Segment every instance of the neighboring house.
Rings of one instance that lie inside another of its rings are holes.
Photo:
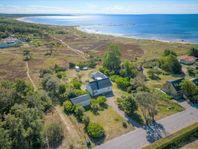
[[[92,96],[96,96],[103,95],[107,93],[112,92],[112,84],[110,80],[107,76],[100,72],[97,72],[92,74],[93,81],[91,81],[86,85],[86,89],[90,94]]]
[[[180,84],[182,82],[183,78],[182,78],[175,80],[171,80],[167,81],[163,87],[162,86],[162,91],[163,91],[169,95],[175,97],[173,98],[178,99],[182,98],[183,94],[181,89]]]
[[[73,104],[76,105],[78,104],[84,106],[84,107],[90,105],[91,97],[87,94],[80,96],[70,99]]]
[[[192,64],[196,62],[196,57],[192,56],[184,55],[180,57],[179,60],[181,64],[191,65]]]
[[[5,48],[18,46],[21,42],[21,41],[16,38],[10,37],[3,39],[0,41],[0,48]]]
[[[194,78],[190,80],[192,81],[192,82],[196,84],[197,87],[198,85],[198,78]]]

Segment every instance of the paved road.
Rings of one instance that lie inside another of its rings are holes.
[[[175,114],[160,120],[153,126],[152,126],[145,128],[137,128],[136,130],[123,135],[106,142],[100,146],[96,146],[95,149],[140,149],[144,146],[148,145],[154,141],[156,138],[156,140],[160,138],[160,137],[164,137],[175,132],[192,124],[196,122],[198,122],[198,107],[195,107],[189,106],[183,111]]]

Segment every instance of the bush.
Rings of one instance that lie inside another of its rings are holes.
[[[90,121],[89,117],[88,117],[84,115],[82,118],[82,121],[85,125],[86,128],[90,122]]]
[[[90,106],[93,112],[96,113],[97,113],[100,108],[99,104],[97,100],[91,100],[91,102]]]
[[[106,97],[104,96],[99,96],[97,99],[97,103],[98,101],[99,105],[101,105],[101,106],[105,104],[106,100]]]
[[[122,122],[122,126],[125,128],[127,128],[128,127],[126,122]]]
[[[103,67],[99,68],[99,71],[108,76],[110,76],[110,72],[107,68]]]
[[[80,105],[75,105],[74,112],[74,113],[78,120],[82,121],[83,116],[85,109]]]
[[[72,86],[76,89],[80,89],[81,87],[81,83],[79,79],[73,79],[72,82]]]
[[[73,112],[73,105],[70,101],[66,101],[62,104],[64,105],[64,109],[66,113],[70,113]]]
[[[122,91],[127,91],[127,89],[130,85],[130,82],[128,78],[126,78],[118,77],[118,79],[117,77],[115,81],[119,89],[124,90]]]
[[[69,69],[73,69],[75,66],[75,64],[73,63],[69,63]]]
[[[56,64],[55,63],[54,70],[56,73],[60,71],[65,71],[66,69]]]
[[[152,68],[160,66],[159,65],[159,60],[157,59],[151,59],[153,60],[146,61],[143,63],[143,67],[146,68]]]
[[[41,69],[40,72],[40,78],[43,78],[45,76],[43,75],[49,74],[53,74],[53,73],[51,69]]]
[[[87,132],[89,136],[95,139],[98,139],[104,137],[104,131],[103,127],[96,123],[90,123],[87,127]]]
[[[65,73],[66,72],[57,72],[56,76],[60,79],[66,76]]]

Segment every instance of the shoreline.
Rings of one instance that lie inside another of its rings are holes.
[[[110,36],[116,38],[123,38],[130,39],[139,40],[154,41],[162,42],[167,43],[174,44],[174,43],[178,44],[176,43],[181,44],[187,44],[198,45],[198,43],[194,43],[185,41],[171,41],[169,40],[155,39],[144,38],[132,36],[127,36],[120,34],[106,33],[91,31],[89,31],[80,27],[81,26],[66,26],[68,27],[72,27],[81,32],[88,34],[92,34],[100,36],[104,35],[105,36]],[[57,26],[65,26],[63,25],[53,24],[49,24],[34,22],[35,21],[24,20],[25,18],[29,18],[27,17],[18,17],[20,18],[15,18],[15,20],[28,23],[38,24],[42,25]]]

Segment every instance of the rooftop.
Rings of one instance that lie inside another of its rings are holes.
[[[181,79],[173,80],[169,80],[168,82],[172,84],[176,91],[180,91],[181,89],[180,84],[184,78],[179,78]]]
[[[184,55],[180,57],[180,60],[187,61],[192,62],[190,61],[195,61],[196,59],[196,57],[192,56]]]
[[[92,78],[95,80],[100,80],[108,78],[107,76],[99,71],[98,72],[92,73]]]
[[[91,90],[96,90],[108,87],[111,87],[112,85],[112,84],[109,78],[105,78],[105,79],[96,80],[89,82],[89,86],[93,89]]]
[[[91,100],[91,97],[87,94],[80,96],[70,99],[73,104],[79,104],[84,101]]]

